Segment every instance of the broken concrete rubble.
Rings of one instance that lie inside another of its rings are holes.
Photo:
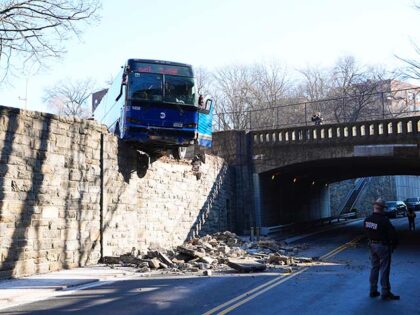
[[[237,259],[229,259],[228,262],[228,266],[240,272],[247,272],[245,273],[252,272],[257,272],[264,271],[267,267],[265,264],[259,263],[253,260],[247,259],[241,259],[243,260]]]
[[[160,266],[160,261],[156,258],[152,258],[149,262],[149,266],[154,269],[158,269]]]
[[[297,263],[308,263],[312,261],[312,258],[291,256],[298,253],[302,246],[290,246],[284,243],[267,238],[254,242],[244,241],[232,232],[227,231],[204,236],[200,238],[194,238],[171,250],[149,250],[147,254],[141,255],[133,248],[132,252],[116,257],[104,257],[104,263],[112,265],[118,265],[133,266],[137,267],[139,272],[149,272],[152,270],[177,274],[202,272],[200,274],[209,276],[216,272],[227,272],[231,271],[244,272],[260,272],[266,270],[267,268],[279,270],[283,272],[292,272]]]
[[[204,253],[200,251],[196,251],[196,250],[181,246],[178,246],[177,250],[178,248],[179,253],[184,254],[193,258],[201,258],[205,256],[205,251]]]
[[[267,263],[271,264],[280,265],[291,265],[295,263],[293,257],[289,256],[285,256],[280,254],[270,254],[268,258]]]

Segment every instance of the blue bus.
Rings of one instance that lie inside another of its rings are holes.
[[[197,93],[193,70],[191,65],[181,63],[146,59],[128,59],[103,97],[95,107],[93,113],[95,119],[107,126],[110,131],[123,140],[138,145],[136,146],[147,152],[170,150],[175,158],[179,159],[185,155],[186,147],[195,144],[207,148],[211,146],[213,100],[205,98]]]

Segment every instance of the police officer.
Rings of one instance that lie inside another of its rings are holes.
[[[377,289],[378,278],[380,273],[381,277],[382,297],[385,300],[399,300],[400,297],[391,293],[390,281],[389,281],[391,261],[391,254],[398,244],[397,234],[395,229],[388,218],[385,215],[384,210],[386,207],[384,200],[378,198],[373,205],[373,214],[366,218],[364,222],[364,226],[369,242],[371,257],[370,287],[370,297],[376,297],[380,295]]]

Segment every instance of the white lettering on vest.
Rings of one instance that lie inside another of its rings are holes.
[[[365,228],[370,229],[372,229],[377,230],[378,225],[376,223],[370,222],[365,222]]]

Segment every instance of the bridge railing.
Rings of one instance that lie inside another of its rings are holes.
[[[268,107],[264,106],[256,108],[252,105],[244,110],[216,113],[213,120],[214,124],[214,130],[218,131],[235,129],[238,130],[255,130],[307,126],[314,125],[312,118],[314,114],[320,113],[324,124],[329,124],[376,120],[420,115],[420,88],[409,88],[383,92],[365,93],[313,101],[301,102],[293,102],[286,100],[277,106]]]
[[[366,140],[370,138],[385,137],[403,137],[420,133],[420,116],[409,117],[348,123],[338,124],[333,124],[316,126],[298,127],[253,131],[251,133],[254,144],[258,145],[265,144],[285,144],[319,142],[354,140]]]

